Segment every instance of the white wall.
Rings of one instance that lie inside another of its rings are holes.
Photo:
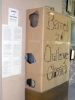
[[[2,48],[1,50],[2,46],[2,33],[1,35],[2,31],[2,0],[0,0],[0,100],[2,100]]]
[[[37,7],[46,6],[54,7],[56,11],[61,12],[62,10],[62,0],[26,0],[24,6],[25,6],[25,10],[26,9]]]
[[[23,30],[22,41],[22,47],[23,45],[22,52],[22,68],[21,72],[23,72],[19,75],[11,76],[12,77],[3,78],[2,81],[3,100],[25,100],[25,58],[24,60],[25,54],[25,43],[26,27],[26,9],[35,8],[35,7],[48,6],[53,7],[56,9],[54,10],[61,13],[62,11],[62,0],[2,0],[2,24],[8,24],[8,8],[13,8],[19,10],[19,26],[21,26]]]

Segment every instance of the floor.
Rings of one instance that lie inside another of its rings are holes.
[[[75,100],[75,84],[74,84],[69,87],[68,100]]]

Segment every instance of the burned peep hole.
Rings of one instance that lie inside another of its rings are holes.
[[[63,37],[61,34],[61,39],[62,41]]]
[[[27,53],[25,56],[26,61],[30,64],[37,62],[36,61],[36,60],[33,55],[32,53]]]
[[[30,26],[34,28],[38,25],[39,15],[38,11],[35,11],[35,12],[29,15],[30,25]]]
[[[31,79],[27,79],[27,85],[29,85],[31,87],[35,87],[35,81],[30,78]]]
[[[54,72],[54,79],[56,76],[56,72]]]
[[[63,34],[62,32],[60,39],[63,40]]]

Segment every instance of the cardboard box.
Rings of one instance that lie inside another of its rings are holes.
[[[69,51],[70,47],[70,43],[71,25],[71,19],[63,15],[51,10],[50,9],[45,7],[40,7],[42,8],[38,8],[27,10],[27,15],[26,19],[27,21],[26,26],[27,24],[26,33],[26,57],[25,55],[26,61],[26,88],[31,89],[38,92],[43,92],[55,87],[63,83],[68,81],[69,79],[69,61],[70,57]]]

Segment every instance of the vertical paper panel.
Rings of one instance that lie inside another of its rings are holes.
[[[46,43],[44,45],[44,53],[43,68],[43,73],[44,75],[42,80],[43,82],[41,83],[44,83],[42,86],[43,91],[50,89],[59,85],[69,80],[69,61],[70,57],[69,50],[69,45],[64,43],[60,44]]]
[[[71,22],[70,18],[69,18],[58,13],[50,10],[46,8],[45,7],[45,12],[44,19],[45,17],[44,33],[44,39],[45,43],[44,41],[43,52],[43,58],[44,56],[43,63],[43,74],[45,74],[47,75],[43,77],[43,82],[41,83],[45,83],[42,86],[43,91],[47,90],[54,87],[58,86],[58,85],[63,83],[69,80],[69,67],[70,53],[69,51],[70,47],[70,43],[71,27]]]
[[[69,75],[69,60],[70,56],[69,51],[70,40],[71,22],[70,18],[67,17],[54,11],[52,11],[48,8],[45,7],[37,9],[32,9],[27,11],[27,44],[26,53],[32,53],[34,56],[36,60],[36,62],[31,64],[28,64],[28,62],[26,62],[26,82],[27,80],[28,79],[33,80],[35,79],[35,87],[31,87],[31,81],[29,85],[27,82],[26,87],[26,88],[34,90],[39,92],[43,92],[55,87],[63,83],[68,81]],[[36,12],[36,16],[37,16],[35,19],[35,15],[32,19],[34,23],[30,25],[28,17],[31,14],[32,17],[35,12],[36,10],[39,14],[39,18],[38,25],[35,27],[37,19],[38,17]],[[36,80],[35,78],[34,78],[37,74],[38,78],[36,76]],[[33,25],[34,27],[31,26]],[[36,84],[39,83],[41,84]]]

